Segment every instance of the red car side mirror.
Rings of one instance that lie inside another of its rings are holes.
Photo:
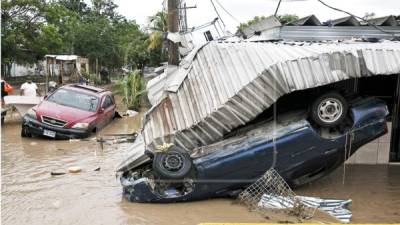
[[[98,112],[101,113],[105,112],[104,111],[104,108],[102,107],[101,107]]]

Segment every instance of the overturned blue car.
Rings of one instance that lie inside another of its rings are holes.
[[[219,40],[208,42],[195,48],[186,55],[177,66],[169,65],[163,74],[149,81],[147,85],[148,98],[152,106],[143,117],[141,132],[129,155],[116,169],[120,172],[124,196],[133,202],[176,202],[218,197],[234,196],[252,183],[273,166],[292,188],[321,178],[339,166],[361,146],[377,138],[387,132],[386,121],[388,110],[384,102],[359,93],[356,84],[363,79],[400,74],[400,43],[393,41],[372,42],[358,41],[312,43],[308,42],[228,41]]]
[[[319,98],[311,105],[311,111],[298,110],[280,114],[275,120],[269,119],[261,119],[238,129],[231,133],[222,141],[195,149],[191,154],[175,145],[169,145],[159,146],[159,151],[148,151],[144,148],[119,166],[118,170],[122,173],[120,178],[123,189],[123,195],[129,200],[135,202],[153,202],[164,203],[196,200],[219,197],[234,197],[261,176],[270,168],[274,167],[290,186],[295,187],[311,182],[328,174],[340,165],[356,151],[361,146],[379,137],[387,132],[386,119],[388,109],[384,102],[375,98],[357,99],[348,102],[336,93],[328,93]],[[135,144],[140,145],[140,137]]]

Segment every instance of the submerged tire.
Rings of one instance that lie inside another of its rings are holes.
[[[27,127],[26,126],[22,126],[21,131],[21,137],[31,137],[32,135],[29,131]]]
[[[155,153],[152,166],[154,171],[160,178],[167,179],[181,179],[188,175],[191,170],[193,165],[192,160],[189,154],[184,150],[178,147],[174,146],[165,152]]]
[[[311,119],[316,123],[324,127],[335,127],[342,123],[345,119],[347,115],[348,107],[347,101],[343,96],[336,92],[331,92],[324,94],[319,97],[313,102],[311,110]]]

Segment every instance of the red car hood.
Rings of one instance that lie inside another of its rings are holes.
[[[69,127],[74,124],[82,121],[92,116],[96,115],[96,112],[91,112],[78,109],[67,106],[62,105],[52,102],[44,100],[36,107],[36,114],[38,118],[36,119],[41,120],[41,116],[47,116],[62,120],[67,121],[67,123],[65,127]]]

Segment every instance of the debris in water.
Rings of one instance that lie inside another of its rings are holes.
[[[241,193],[239,195],[239,200],[252,210],[265,214],[269,212],[266,210],[282,210],[287,213],[305,219],[311,219],[318,208],[344,223],[349,223],[352,216],[351,211],[347,209],[348,206],[353,200],[342,200],[324,199],[312,197],[296,196],[285,181],[275,169],[269,169],[265,174],[254,183],[248,187]]]
[[[133,143],[136,139],[138,134],[135,132],[128,134],[106,134],[101,137],[97,138],[97,142],[101,145],[100,146],[102,150],[104,148],[104,144],[112,144],[129,143]]]
[[[101,168],[99,167],[95,169],[93,170],[95,171],[100,171]]]
[[[133,110],[128,110],[122,115],[124,116],[133,117],[137,115],[139,113]]]
[[[119,112],[116,111],[114,117],[115,118],[122,118],[122,117]]]
[[[347,200],[323,199],[314,197],[296,196],[295,195],[295,199],[299,201],[306,206],[312,208],[316,208],[325,212],[334,217],[343,223],[349,223],[351,219],[352,215],[351,211],[346,208],[351,204],[352,200],[351,199]],[[295,204],[292,199],[283,196],[263,194],[258,204],[258,207],[266,208],[271,209],[287,209],[294,208]]]
[[[309,219],[313,217],[316,207],[305,205],[301,200],[297,199],[295,194],[285,181],[275,169],[271,168],[259,179],[240,193],[238,198],[240,202],[245,204],[250,210],[260,212],[263,216],[270,212],[270,210],[279,210],[302,219]]]
[[[312,207],[316,207],[334,217],[340,221],[344,223],[349,223],[352,217],[352,213],[348,208],[352,201],[351,199],[345,200],[328,199],[324,199],[313,197],[297,196],[297,198],[301,200],[305,205]]]
[[[100,145],[101,150],[105,149],[104,148],[104,144],[106,141],[102,138],[104,137],[101,137],[97,139],[97,141]]]
[[[55,176],[64,175],[67,173],[63,172],[51,172],[50,175]]]
[[[69,167],[68,170],[70,173],[77,173],[81,172],[81,168],[76,166],[72,166],[74,167]]]

